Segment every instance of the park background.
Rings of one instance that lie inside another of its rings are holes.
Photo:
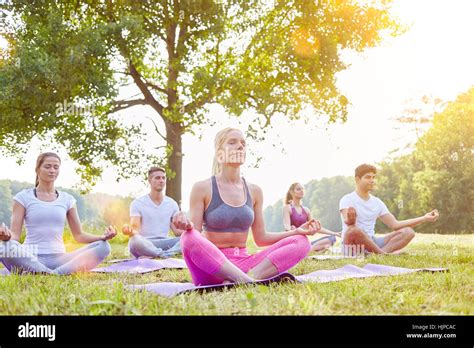
[[[474,7],[472,0],[396,1],[245,1],[201,1],[155,2],[157,8],[124,1],[112,8],[106,21],[98,15],[99,10],[74,1],[48,1],[39,6],[18,0],[1,3],[0,69],[0,221],[10,222],[13,195],[33,184],[35,160],[40,151],[57,151],[64,159],[57,185],[76,197],[80,216],[88,231],[99,234],[107,223],[119,227],[128,221],[128,206],[133,198],[148,192],[144,174],[149,164],[170,164],[167,168],[176,169],[181,183],[167,186],[186,212],[189,208],[188,199],[192,184],[211,175],[214,135],[227,125],[243,129],[249,139],[248,161],[242,171],[247,180],[263,187],[266,230],[282,230],[282,201],[291,182],[301,182],[307,191],[303,202],[328,229],[340,230],[339,199],[354,188],[353,169],[361,163],[374,163],[379,169],[375,193],[398,219],[420,216],[436,207],[440,212],[438,223],[416,227],[420,233],[408,250],[410,255],[390,259],[374,256],[371,261],[410,267],[450,266],[452,275],[420,276],[429,286],[410,299],[382,297],[371,308],[372,313],[472,313],[472,217],[474,209],[474,46],[470,44],[474,26],[471,17]],[[374,288],[387,287],[387,296],[400,287],[392,281],[376,280],[365,290],[357,281],[308,288],[320,297],[308,299],[306,286],[295,292],[292,301],[285,299],[289,288],[267,292],[259,288],[256,295],[246,289],[221,296],[238,296],[237,305],[222,305],[218,296],[203,304],[192,294],[183,305],[191,313],[363,313],[363,298],[369,298]],[[33,306],[9,307],[7,294],[0,303],[2,313],[44,313],[115,314],[180,313],[170,301],[132,296],[115,287],[111,293],[100,287],[111,279],[102,276],[74,298],[58,299],[62,290],[42,277],[7,280],[6,287],[26,287],[31,281],[46,290],[40,296],[47,302]],[[150,30],[146,20],[163,29],[158,19],[168,5],[169,24],[176,22],[175,30],[199,28],[198,40],[181,46],[184,62],[178,63],[163,44],[152,40],[171,32]],[[298,273],[339,266],[341,261],[326,261],[315,265],[306,260],[294,270]],[[283,311],[255,304],[272,303],[269,296],[273,291],[284,295]],[[176,273],[166,272],[132,281],[182,280]],[[127,256],[125,236],[114,239],[113,257]],[[406,295],[416,291],[419,277],[406,276]],[[183,78],[170,84],[167,58]],[[59,286],[73,290],[81,287],[81,276]],[[353,300],[348,307],[332,294],[337,290]],[[36,302],[38,294],[27,291],[25,303]],[[293,22],[278,17],[293,10],[296,15]],[[255,34],[252,49],[242,50],[247,39]],[[65,237],[69,249],[77,248],[68,231]],[[216,60],[216,41],[219,46],[222,61]],[[251,31],[255,28],[265,28],[264,35]],[[377,225],[378,232],[388,231],[383,225]],[[222,23],[222,18],[240,19]],[[222,70],[214,76],[216,65]],[[181,151],[171,151],[170,144]]]

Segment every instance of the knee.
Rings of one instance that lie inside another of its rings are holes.
[[[309,240],[306,235],[296,235],[292,237],[293,241],[293,242],[297,247],[298,249],[307,253],[309,252],[311,248],[311,244]]]
[[[98,241],[94,243],[98,244],[97,245],[96,247],[97,252],[100,256],[104,258],[108,256],[109,255],[111,251],[111,247],[109,242],[107,241]]]
[[[21,243],[15,240],[9,240],[7,241],[0,241],[0,257],[4,258],[8,258],[10,254],[14,251],[16,251],[21,248]]]
[[[192,229],[194,230],[188,230],[183,233],[180,237],[180,239],[178,242],[183,250],[195,245],[200,236],[200,232],[196,231],[198,230]]]
[[[364,232],[359,228],[355,226],[352,226],[348,228],[345,233],[345,239],[353,239],[357,238],[358,239],[364,236]]]
[[[402,229],[402,233],[405,237],[407,240],[411,241],[415,236],[415,232],[412,227],[407,227]]]
[[[129,241],[129,249],[136,249],[140,244],[142,237],[138,235],[134,235],[136,236],[131,237]]]

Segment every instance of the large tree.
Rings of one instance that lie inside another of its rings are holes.
[[[210,104],[219,103],[231,115],[241,115],[244,110],[252,110],[260,116],[249,130],[253,131],[269,126],[274,115],[279,114],[295,120],[304,108],[311,107],[315,116],[324,115],[331,121],[346,119],[348,101],[336,88],[336,74],[346,68],[340,57],[341,51],[347,49],[361,51],[379,44],[384,34],[397,35],[399,27],[389,12],[391,0],[365,2],[332,0],[322,1],[186,0],[134,1],[130,0],[44,1],[10,0],[0,8],[4,14],[2,31],[10,47],[1,53],[0,62],[0,145],[7,154],[19,154],[34,136],[50,140],[66,147],[70,156],[77,162],[84,180],[90,182],[99,177],[104,166],[110,163],[119,167],[124,177],[141,173],[143,164],[162,159],[170,171],[166,193],[181,201],[182,134],[196,132],[197,126],[209,123],[207,112]],[[125,127],[113,113],[138,105],[148,105],[154,112],[152,119],[156,133],[166,145],[161,151],[147,157],[139,142],[140,126]],[[119,99],[121,88],[131,84],[138,90],[136,97]]]

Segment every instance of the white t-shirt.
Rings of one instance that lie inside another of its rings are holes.
[[[135,199],[131,204],[130,209],[130,217],[141,217],[141,229],[138,234],[146,238],[155,238],[159,237],[166,238],[170,229],[171,220],[174,214],[179,211],[178,203],[168,196],[164,196],[163,200],[158,206],[151,198],[148,194]]]
[[[385,204],[377,197],[370,195],[367,201],[363,199],[354,191],[342,197],[339,204],[339,210],[346,209],[350,207],[355,208],[357,215],[356,222],[356,226],[363,230],[371,237],[375,235],[374,229],[377,218],[386,214],[390,213]],[[342,237],[347,229],[347,228],[341,213],[342,229]]]
[[[21,191],[15,195],[14,200],[24,207],[26,211],[24,221],[26,229],[26,238],[23,245],[29,245],[36,246],[38,254],[65,253],[65,248],[63,240],[63,234],[67,212],[74,207],[76,201],[74,197],[67,193],[59,191],[59,196],[55,201],[49,202],[42,201],[35,197],[33,189],[29,188]]]

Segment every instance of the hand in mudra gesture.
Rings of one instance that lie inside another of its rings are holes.
[[[355,208],[351,207],[349,207],[347,211],[347,219],[344,221],[347,226],[350,226],[355,225],[356,221],[357,215]]]
[[[299,234],[308,235],[313,235],[320,231],[322,227],[320,222],[319,220],[311,219],[296,229],[296,230]]]
[[[7,241],[11,239],[11,232],[7,226],[6,226],[3,222],[1,226],[0,224],[0,241]]]
[[[182,230],[189,230],[193,229],[193,224],[191,220],[187,217],[185,213],[180,211],[173,216],[172,221],[176,228]]]

